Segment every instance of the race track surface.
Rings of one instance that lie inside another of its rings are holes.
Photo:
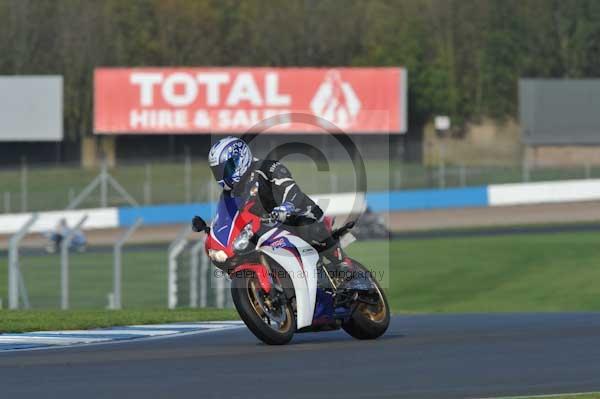
[[[213,333],[117,344],[107,344],[75,348],[5,353],[0,355],[0,381],[3,398],[30,398],[306,398],[466,398],[590,391],[600,390],[600,314],[578,314],[419,315],[395,317],[386,336],[376,341],[362,342],[352,339],[343,332],[298,334],[291,345],[271,348],[258,342],[245,328]]]

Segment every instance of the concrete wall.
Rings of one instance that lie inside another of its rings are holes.
[[[439,165],[441,150],[443,145],[444,158],[447,164],[463,165],[504,165],[520,163],[522,158],[522,146],[520,138],[520,127],[514,119],[501,123],[489,119],[485,119],[478,123],[467,124],[464,132],[454,132],[453,137],[443,138],[438,137],[432,124],[427,125],[424,132],[423,145],[423,160],[426,165]]]
[[[576,166],[587,165],[600,165],[600,146],[586,145],[588,146],[544,146],[528,147],[526,150],[526,157],[533,165],[544,166]]]

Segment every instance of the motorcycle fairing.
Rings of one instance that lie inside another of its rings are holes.
[[[217,211],[211,227],[211,236],[224,247],[228,246],[229,241],[238,213],[238,204],[235,197],[223,194],[221,199],[218,203],[217,207]]]
[[[254,202],[249,202],[239,211],[240,199],[237,197],[233,197],[228,194],[224,193],[219,200],[216,215],[212,222],[210,231],[205,243],[205,248],[208,252],[209,248],[224,250],[229,257],[234,255],[232,236],[235,237],[240,230],[249,223],[253,223],[253,231],[256,232],[260,226],[260,219],[256,216],[246,211],[254,205]]]
[[[271,278],[269,275],[265,266],[261,264],[257,263],[246,263],[236,267],[230,274],[230,277],[235,277],[235,273],[240,273],[246,271],[250,271],[255,273],[259,281],[261,287],[267,294],[271,291],[272,285]]]
[[[327,292],[321,288],[317,288],[316,303],[312,324],[313,327],[330,324],[334,322],[334,300],[332,294]]]
[[[297,323],[298,329],[311,325],[315,308],[317,284],[317,265],[319,257],[316,250],[305,241],[286,230],[279,228],[273,228],[267,232],[258,240],[257,247],[262,252],[274,260],[285,269],[292,281],[296,297]]]

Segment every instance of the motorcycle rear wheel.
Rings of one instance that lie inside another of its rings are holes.
[[[272,306],[271,299],[260,286],[258,279],[254,273],[242,273],[245,275],[233,277],[231,288],[232,298],[235,306],[241,318],[253,334],[259,339],[265,343],[271,345],[283,345],[290,342],[296,329],[296,322],[293,310],[291,304],[287,301],[278,305]]]
[[[377,281],[374,277],[369,277],[375,287],[379,297],[378,305],[374,305],[363,303],[359,304],[349,320],[341,326],[348,334],[357,339],[364,340],[370,340],[378,338],[385,333],[389,326],[390,320],[390,315],[388,302],[384,292]],[[367,269],[354,260],[354,266],[358,268],[363,272],[368,273]]]

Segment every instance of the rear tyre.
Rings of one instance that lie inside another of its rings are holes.
[[[375,278],[369,277],[377,292],[379,299],[376,305],[364,303],[359,304],[349,320],[341,326],[348,334],[357,339],[364,340],[370,340],[375,339],[384,334],[389,326],[390,320],[389,306],[384,292]],[[369,273],[366,268],[355,261],[353,261],[354,266],[362,272]]]
[[[291,305],[281,293],[280,301],[273,301],[271,297],[262,289],[255,274],[250,272],[246,272],[239,276],[235,276],[232,281],[231,288],[232,299],[237,310],[241,318],[253,334],[259,339],[265,343],[271,345],[282,345],[290,342],[296,329],[296,321]]]

